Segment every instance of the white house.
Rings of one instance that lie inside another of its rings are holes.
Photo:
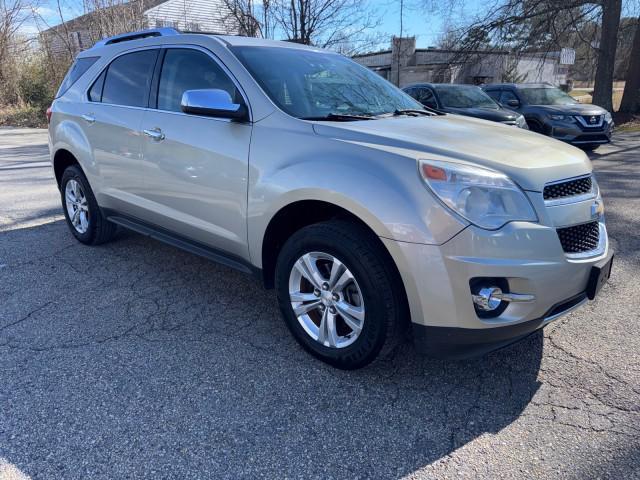
[[[83,50],[89,48],[101,38],[139,29],[162,27],[172,27],[182,31],[203,32],[233,35],[244,34],[237,20],[232,14],[224,0],[132,0],[125,3],[112,4],[108,7],[93,11],[53,27],[43,32],[40,37],[41,43],[53,54],[73,56]]]

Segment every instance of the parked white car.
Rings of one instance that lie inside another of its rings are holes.
[[[610,273],[612,254],[607,238],[602,203],[589,158],[577,148],[527,131],[482,120],[430,111],[377,75],[338,54],[296,44],[251,38],[178,33],[170,28],[131,33],[107,39],[79,55],[51,106],[49,131],[52,163],[70,230],[80,242],[93,245],[112,239],[118,224],[262,278],[266,287],[275,287],[284,319],[297,341],[312,354],[340,368],[360,368],[402,339],[409,326],[417,346],[434,354],[454,356],[477,354],[513,342],[595,297]]]

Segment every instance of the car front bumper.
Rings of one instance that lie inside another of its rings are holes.
[[[604,122],[601,128],[583,128],[577,123],[551,122],[549,126],[550,136],[556,139],[570,143],[577,146],[588,145],[595,145],[610,143],[613,129],[613,123]]]
[[[405,285],[412,317],[414,340],[418,349],[432,355],[450,357],[469,357],[486,352],[516,341],[585,303],[587,287],[593,267],[605,264],[612,257],[603,223],[604,238],[600,249],[591,257],[573,259],[567,257],[563,250],[555,228],[527,222],[513,222],[496,231],[487,231],[471,225],[443,245],[425,245],[383,240],[396,261]],[[506,304],[504,311],[494,318],[480,318],[474,306],[470,282],[479,279],[491,284],[492,279],[506,280],[510,292],[535,296],[533,301]]]

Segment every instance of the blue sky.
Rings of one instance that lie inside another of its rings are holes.
[[[426,47],[435,44],[449,22],[455,22],[476,12],[481,4],[480,0],[457,0],[453,3],[458,7],[453,9],[449,8],[451,2],[434,0],[405,0],[403,35],[407,36],[416,35],[418,47]],[[376,31],[389,35],[400,35],[400,2],[396,0],[368,0],[369,7],[380,17],[380,25]],[[41,29],[60,23],[60,16],[57,10],[56,0],[41,0],[41,5],[36,9]],[[83,13],[82,0],[60,0],[62,13],[66,21]],[[22,29],[26,33],[35,34],[38,30],[32,20]]]

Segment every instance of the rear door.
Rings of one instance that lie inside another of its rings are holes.
[[[135,216],[143,216],[145,209],[143,195],[148,167],[143,163],[140,127],[145,110],[148,106],[149,91],[157,58],[160,50],[155,47],[129,53],[116,57],[96,79],[88,91],[88,101],[83,119],[101,181],[98,200],[101,206]]]
[[[186,90],[203,89],[225,89],[235,101],[246,103],[235,81],[225,67],[209,52],[198,47],[177,47],[164,49],[152,94],[152,108],[145,113],[141,130],[148,133],[143,139],[143,160],[150,168],[146,175],[145,200],[150,209],[149,220],[155,224],[196,241],[242,258],[248,259],[246,223],[248,160],[252,126],[247,123],[183,113],[181,109],[181,97]]]

